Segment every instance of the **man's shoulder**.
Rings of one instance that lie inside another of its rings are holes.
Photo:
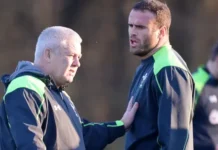
[[[44,93],[45,90],[44,90],[46,86],[44,82],[38,78],[33,76],[27,75],[22,75],[24,76],[20,76],[12,80],[8,86],[6,90],[5,96],[6,94],[7,96],[7,94],[12,92],[18,89],[28,89],[34,91],[40,95],[42,98]]]
[[[172,46],[162,46],[153,56],[154,60],[154,64],[153,68],[154,70],[154,74],[157,75],[162,69],[166,67],[171,68],[169,67],[179,68],[187,72],[189,72],[189,70],[187,66],[185,61],[183,59],[175,50],[170,47]]]
[[[198,93],[201,93],[202,90],[205,85],[210,78],[210,74],[206,71],[204,70],[203,66],[200,66],[192,75],[194,80],[196,89]]]
[[[208,80],[210,76],[210,75],[204,68],[204,66],[199,66],[196,70],[196,71],[192,73],[194,80],[197,81]]]

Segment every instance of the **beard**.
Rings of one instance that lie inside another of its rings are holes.
[[[130,52],[134,55],[141,57],[143,57],[147,55],[154,49],[158,46],[159,40],[154,46],[154,44],[152,45],[150,40],[147,40],[142,43],[144,44],[140,44],[138,47],[132,48],[134,47],[130,47]]]
[[[153,48],[143,47],[142,47],[138,49],[132,48],[130,48],[130,50],[134,55],[142,57],[147,55],[150,51],[152,51]]]

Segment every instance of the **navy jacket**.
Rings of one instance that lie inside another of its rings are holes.
[[[133,96],[138,103],[139,101],[139,107],[134,121],[132,127],[127,134],[126,139],[126,150],[145,150],[143,149],[152,150],[193,150],[193,139],[192,122],[194,103],[194,83],[186,64],[178,54],[169,46],[163,46],[154,55],[142,61],[137,70],[130,89],[129,98]]]
[[[122,122],[120,121],[105,123],[91,123],[86,120],[81,119],[75,108],[73,103],[67,93],[61,88],[57,88],[51,78],[43,73],[30,62],[20,62],[15,72],[11,75],[7,75],[3,76],[2,80],[6,88],[5,94],[0,106],[0,141],[1,149],[6,150],[13,150],[17,149],[22,150],[66,150],[102,150],[105,146],[124,134],[125,130]]]
[[[215,147],[218,146],[218,80],[211,75],[211,74],[206,67],[202,66],[197,69],[197,71],[193,73],[193,77],[195,82],[196,88],[196,93],[195,110],[193,122],[194,134],[194,149],[197,150],[215,150]]]

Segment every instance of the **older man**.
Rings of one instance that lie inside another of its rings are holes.
[[[2,149],[37,150],[46,149],[51,150],[55,149],[64,150],[99,150],[104,148],[105,146],[124,134],[126,128],[128,128],[133,120],[137,108],[137,104],[133,105],[129,102],[129,106],[122,119],[114,122],[98,124],[90,123],[85,120],[81,120],[68,94],[64,91],[64,87],[68,84],[72,82],[80,65],[81,51],[81,44],[82,40],[76,32],[66,27],[55,26],[44,29],[38,39],[36,46],[34,63],[24,61],[19,63],[16,70],[13,74],[3,76],[2,80],[5,84],[6,90],[0,109],[2,136],[5,138],[1,138],[1,145]]]

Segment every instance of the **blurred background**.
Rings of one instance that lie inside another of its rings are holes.
[[[133,56],[129,53],[128,34],[128,14],[136,0],[18,0],[0,0],[0,74],[9,73],[13,72],[19,60],[27,60],[32,61],[36,42],[38,36],[43,29],[49,26],[58,25],[69,27],[73,29],[79,33],[83,39],[82,47],[83,53],[83,57],[81,60],[81,66],[73,83],[67,89],[81,116],[92,121],[112,121],[121,118],[126,106],[129,87],[136,68],[140,61],[137,57]],[[187,63],[191,71],[194,71],[197,66],[206,62],[211,48],[218,38],[218,0],[165,0],[172,11],[172,24],[170,32],[170,38],[173,48],[180,53]],[[124,138],[121,138],[112,144],[107,146],[106,150],[122,150],[124,147]],[[3,96],[4,87],[0,84],[0,94]]]

